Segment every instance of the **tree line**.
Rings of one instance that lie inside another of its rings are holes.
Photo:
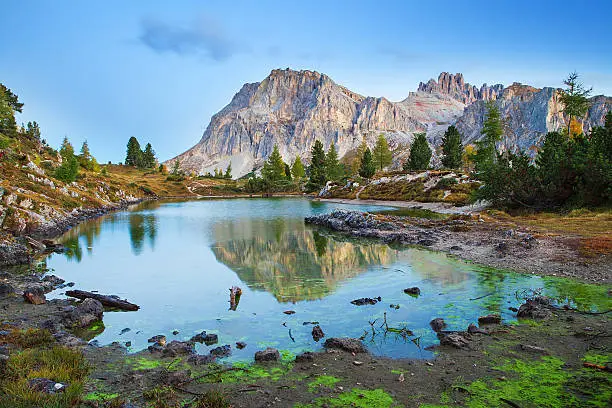
[[[144,150],[141,150],[140,144],[136,137],[131,136],[128,141],[125,161],[125,165],[145,169],[151,169],[157,167],[157,158],[151,144],[147,143]]]

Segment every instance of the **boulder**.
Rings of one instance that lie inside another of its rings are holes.
[[[528,299],[524,304],[520,306],[516,316],[520,318],[540,319],[544,319],[549,318],[552,314],[550,307],[550,299],[542,296],[538,296],[532,299]]]
[[[312,336],[314,341],[317,342],[324,337],[326,336],[319,325],[317,325],[313,327],[312,332]]]
[[[188,342],[184,342],[173,340],[164,347],[162,353],[163,357],[174,357],[182,355],[188,355],[195,354],[195,350],[192,344]]]
[[[26,289],[23,294],[23,298],[29,303],[36,305],[44,304],[46,301],[44,290],[41,286],[33,286]]]
[[[158,344],[163,347],[164,346],[166,345],[166,336],[164,335],[157,335],[148,339],[148,343],[154,343]]]
[[[254,357],[256,362],[261,362],[276,361],[280,360],[280,354],[278,350],[273,348],[266,348],[265,350],[256,352]]]
[[[314,353],[312,352],[307,351],[298,355],[295,357],[295,361],[299,363],[310,362],[314,360]]]
[[[210,349],[210,354],[215,357],[219,357],[220,358],[229,356],[231,353],[231,346],[229,345],[224,345],[218,347],[211,350]]]
[[[441,332],[446,326],[444,319],[440,318],[436,318],[432,320],[431,320],[429,324],[433,331],[437,333]]]
[[[478,318],[478,322],[480,325],[485,324],[500,324],[501,322],[501,316],[498,314],[490,314],[485,316],[481,316]]]
[[[455,333],[438,333],[438,337],[440,341],[440,345],[447,346],[451,346],[457,348],[466,348],[469,344],[469,340],[464,333],[453,332]]]
[[[338,349],[353,353],[363,353],[367,352],[367,350],[361,341],[357,339],[351,338],[328,338],[323,345],[326,349]]]
[[[378,298],[362,298],[356,299],[350,302],[352,304],[360,306],[363,305],[373,305],[381,301],[381,297],[376,297]]]
[[[71,326],[75,327],[84,328],[92,324],[93,323],[102,319],[104,310],[103,305],[98,301],[94,299],[85,299],[68,313],[67,318]]]
[[[243,349],[248,345],[245,342],[239,341],[237,342],[236,343],[236,347],[239,349]]]
[[[419,288],[417,287],[412,287],[410,288],[404,289],[404,293],[405,293],[412,296],[419,296],[421,292]]]
[[[54,394],[64,392],[68,384],[62,383],[57,382],[46,378],[35,378],[28,380],[28,385],[33,391],[40,392],[46,394]]]

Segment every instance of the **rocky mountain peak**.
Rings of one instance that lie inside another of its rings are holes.
[[[470,84],[465,82],[462,73],[451,74],[447,72],[443,72],[438,76],[438,80],[431,79],[426,83],[421,82],[418,87],[418,91],[428,93],[438,93],[450,96],[450,97],[467,105],[479,100],[494,100],[499,96],[504,88],[501,84],[490,86],[484,84],[479,88]]]

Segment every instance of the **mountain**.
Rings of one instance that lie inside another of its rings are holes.
[[[385,98],[365,97],[337,84],[327,75],[307,70],[299,71],[277,69],[261,82],[245,84],[228,105],[213,116],[200,141],[188,151],[165,163],[170,167],[178,157],[182,170],[203,174],[218,168],[225,169],[231,161],[233,177],[239,177],[260,168],[277,143],[285,161],[290,162],[298,155],[307,161],[314,141],[320,138],[326,149],[334,141],[341,157],[357,147],[364,138],[371,147],[380,133],[385,134],[395,154],[395,166],[405,157],[415,132],[426,132],[430,143],[437,147],[445,130],[452,124],[456,124],[464,136],[464,143],[471,143],[479,139],[486,110],[485,101],[493,100],[499,106],[507,123],[507,147],[534,151],[547,131],[556,130],[565,123],[557,91],[553,88],[540,89],[516,83],[506,88],[500,84],[489,86],[484,84],[480,88],[465,82],[462,74],[441,73],[437,79],[420,84],[416,92],[410,92],[407,98],[398,102],[392,102]],[[612,105],[612,97],[595,96],[585,122],[586,129],[603,124],[603,118]]]

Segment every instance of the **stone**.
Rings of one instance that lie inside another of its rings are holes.
[[[431,320],[429,324],[433,331],[437,333],[441,332],[446,326],[444,319],[440,318],[436,318],[432,320]]]
[[[14,287],[8,283],[0,283],[0,298],[7,297],[13,294],[15,291]]]
[[[183,370],[173,371],[166,370],[162,371],[160,375],[159,381],[164,384],[168,385],[175,386],[188,382],[191,378],[191,371],[187,369]]]
[[[376,297],[378,298],[362,298],[356,299],[350,302],[352,304],[360,306],[363,305],[373,305],[381,301],[381,297]]]
[[[367,352],[367,350],[361,341],[357,339],[351,338],[328,338],[323,345],[326,349],[338,349],[349,352],[354,353],[363,353]]]
[[[23,294],[23,297],[27,302],[35,305],[39,305],[44,304],[46,300],[43,287],[38,286],[27,287]]]
[[[157,335],[148,339],[148,343],[156,343],[162,346],[165,346],[167,341],[166,336],[164,335]]]
[[[226,357],[230,355],[231,355],[231,346],[229,345],[224,345],[213,349],[209,351],[211,355],[219,358]]]
[[[34,391],[46,394],[52,395],[58,393],[64,392],[68,384],[62,383],[57,382],[46,378],[34,378],[28,380],[28,386]]]
[[[236,343],[236,347],[239,349],[243,349],[248,345],[245,342],[239,341],[237,342]]]
[[[463,333],[458,333],[438,333],[438,337],[440,341],[440,345],[445,346],[451,346],[457,348],[465,348],[469,345],[469,341]]]
[[[480,328],[474,324],[472,323],[470,323],[468,327],[467,332],[470,334],[489,334],[489,332],[485,330]]]
[[[98,300],[87,298],[80,303],[73,309],[67,313],[67,319],[70,325],[76,327],[83,328],[87,327],[93,323],[102,320],[104,309],[103,305]]]
[[[498,314],[490,314],[488,315],[479,317],[478,320],[479,325],[496,324],[500,324],[501,322],[501,316]]]
[[[44,277],[43,277],[42,281],[48,283],[53,287],[61,285],[65,283],[65,280],[61,278],[54,275],[48,275]]]
[[[317,342],[324,337],[326,336],[319,325],[317,325],[313,327],[312,332],[312,336],[314,341]]]
[[[203,339],[204,343],[208,346],[214,344],[216,344],[218,341],[218,335],[216,334],[208,333]]]
[[[314,353],[309,351],[299,354],[295,357],[295,361],[298,363],[310,362],[314,360]]]
[[[283,312],[284,314],[289,315],[295,314],[296,312],[292,310],[287,310]]]
[[[419,288],[417,287],[412,287],[410,288],[404,289],[404,293],[405,293],[412,296],[419,296],[421,292]]]
[[[273,348],[266,348],[265,350],[256,352],[254,357],[256,362],[261,362],[276,361],[280,360],[280,354],[278,350]]]
[[[532,299],[528,299],[524,304],[520,306],[516,316],[520,318],[541,319],[545,319],[549,318],[552,314],[550,307],[550,299],[542,296],[538,296]]]
[[[192,344],[188,342],[183,342],[174,340],[164,346],[162,353],[163,357],[175,357],[184,355],[188,355],[195,354],[195,349]]]
[[[208,354],[206,355],[194,355],[189,357],[187,361],[191,364],[195,366],[202,365],[204,365],[212,363],[215,361],[215,356]]]

